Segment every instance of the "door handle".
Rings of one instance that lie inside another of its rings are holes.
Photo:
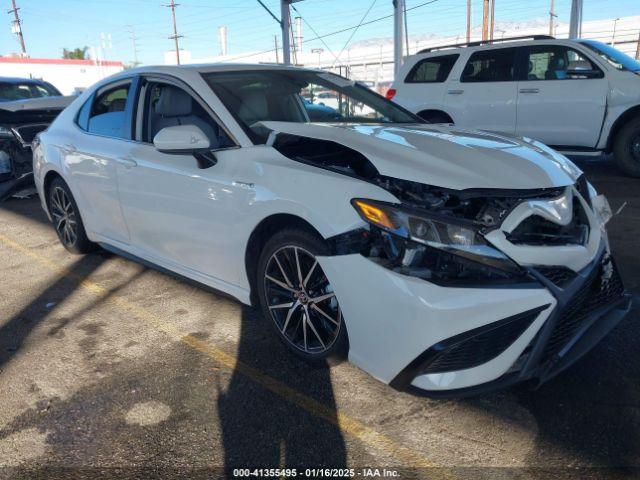
[[[137,166],[137,162],[134,160],[130,158],[119,158],[118,157],[117,162],[122,165],[126,168],[129,169],[133,167]]]
[[[539,93],[539,89],[537,88],[523,88],[518,91],[521,93],[528,94],[532,94]]]
[[[450,95],[460,95],[464,93],[464,90],[460,89],[455,89],[453,90],[448,90],[447,94],[448,93]]]

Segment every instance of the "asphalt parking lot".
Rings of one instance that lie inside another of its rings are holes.
[[[636,295],[633,313],[578,364],[536,391],[521,387],[466,400],[433,400],[395,391],[347,363],[325,368],[311,368],[289,356],[258,314],[227,298],[105,252],[76,257],[64,251],[35,198],[4,202],[0,207],[0,478],[88,478],[98,475],[122,478],[214,478],[237,467],[312,467],[397,468],[405,478],[562,478],[638,478],[640,459],[640,180],[622,176],[609,161],[580,163],[596,187],[607,195],[614,210],[628,204],[609,224],[612,247],[628,289]]]

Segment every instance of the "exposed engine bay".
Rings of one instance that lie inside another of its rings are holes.
[[[440,285],[471,286],[493,283],[521,285],[536,281],[526,271],[483,239],[485,235],[501,227],[505,218],[517,207],[527,201],[554,200],[564,196],[568,187],[529,189],[476,189],[454,190],[381,175],[372,162],[359,152],[336,142],[283,133],[274,134],[272,146],[285,156],[293,160],[364,180],[385,189],[399,199],[401,204],[389,204],[364,200],[365,208],[384,212],[384,217],[398,220],[398,227],[371,225],[330,239],[331,247],[335,254],[359,253],[395,272],[425,279]],[[588,238],[589,224],[580,201],[573,201],[573,217],[569,225],[559,225],[534,214],[524,220],[509,236],[511,242],[519,245],[548,246],[584,244]],[[583,175],[575,187],[588,204],[589,200],[588,185]]]
[[[279,133],[273,145],[279,152],[291,159],[365,180],[377,185],[393,194],[405,205],[437,212],[438,214],[472,221],[487,231],[497,227],[513,208],[527,199],[544,199],[557,197],[563,193],[564,187],[523,190],[483,189],[453,190],[381,175],[372,163],[362,154],[355,150],[335,142],[283,133]]]
[[[11,196],[33,185],[31,144],[37,134],[46,129],[57,116],[73,98],[67,97],[60,97],[60,105],[51,105],[51,98],[32,99],[10,102],[0,103],[0,201],[5,200]]]

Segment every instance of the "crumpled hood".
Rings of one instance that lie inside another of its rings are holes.
[[[0,102],[0,110],[4,110],[14,112],[36,110],[63,109],[78,97],[72,96],[54,96],[52,97],[42,97],[10,101]]]
[[[581,172],[571,161],[541,143],[526,139],[474,130],[467,130],[449,125],[416,124],[404,125],[322,124],[318,123],[262,122],[265,127],[277,133],[285,133],[335,142],[354,149],[367,157],[382,175],[453,189],[485,188],[526,189],[548,188],[574,184]]]

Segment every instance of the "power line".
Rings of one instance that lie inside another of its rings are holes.
[[[360,21],[353,30],[351,34],[339,53],[336,58],[332,66],[334,68],[336,63],[344,51],[364,21],[375,4],[377,0],[373,0],[372,4],[369,7],[363,16]]]
[[[394,17],[394,13],[376,18],[366,22],[362,22],[360,25],[345,28],[325,34],[316,36],[316,37],[304,40],[302,43],[309,43],[318,40],[322,41],[322,39],[342,33],[367,25],[368,25]],[[226,60],[229,61],[236,60],[273,52],[273,48],[272,49],[256,52],[234,57]],[[435,3],[440,0],[430,0],[406,9],[407,12]]]
[[[338,58],[333,51],[329,46],[320,36],[307,20],[301,14],[293,4],[291,4],[291,7],[298,15],[305,24],[312,32],[318,38],[328,51],[334,58],[334,59],[338,60]]]

